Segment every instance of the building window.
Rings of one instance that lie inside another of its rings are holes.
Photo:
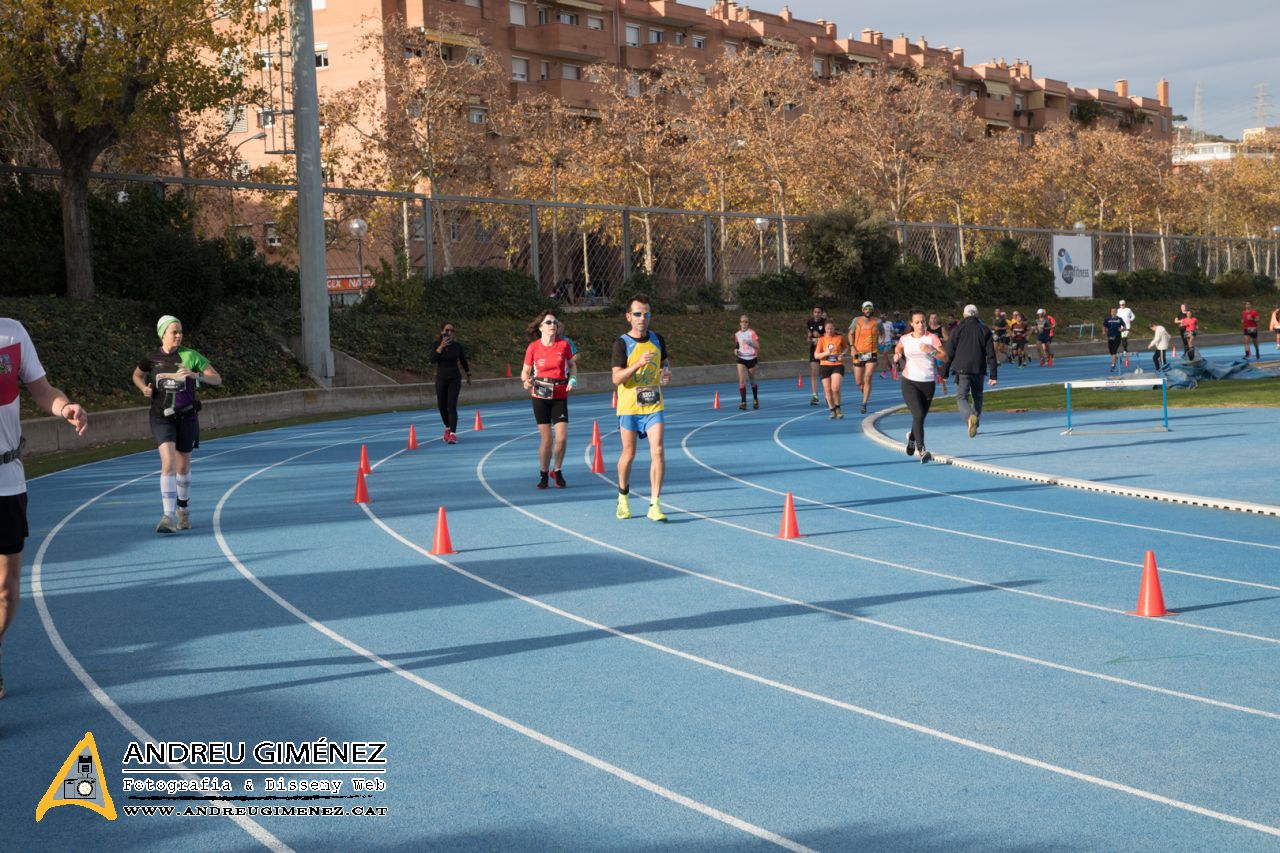
[[[281,246],[282,242],[274,223],[264,223],[264,242],[267,247],[275,248]]]
[[[640,44],[640,26],[628,23],[625,27],[625,45],[637,48]]]
[[[593,30],[598,30],[602,31],[604,27],[604,19],[601,17],[587,16],[587,28]]]
[[[451,45],[441,44],[438,47],[438,54],[442,60],[448,62],[453,60],[453,48]]]
[[[517,81],[528,81],[529,62],[528,59],[524,58],[513,57],[512,62],[512,80]]]
[[[821,78],[825,76],[825,62],[823,58],[815,57],[812,61],[813,77]]]
[[[467,63],[474,66],[480,66],[483,62],[483,58],[480,53],[472,52],[468,52],[466,59]]]
[[[464,0],[464,5],[468,7],[476,8],[478,9],[482,7],[481,0]]]
[[[628,79],[627,93],[629,97],[641,97],[641,83],[640,78],[636,75],[630,75]]]
[[[565,64],[562,67],[562,78],[569,80],[578,80],[581,76],[580,67],[571,65]]]
[[[1017,135],[1018,144],[1026,145],[1025,134],[1020,131]]]
[[[247,117],[243,107],[232,107],[224,112],[224,127],[228,133],[233,134],[247,132]]]
[[[686,34],[683,32],[676,32],[674,35],[674,44],[683,46],[686,42]]]
[[[524,3],[519,3],[511,2],[509,5],[509,14],[512,25],[525,26],[527,22],[526,14],[527,8]]]
[[[315,48],[315,63],[317,69],[328,68],[330,63],[327,43],[316,43]]]
[[[726,54],[736,54],[738,47],[737,43],[729,42],[725,42],[724,46],[724,50]]]
[[[692,47],[696,49],[704,49],[706,44],[706,36],[692,36]]]
[[[579,22],[578,14],[562,11],[558,13],[559,23],[572,26],[577,26]]]
[[[979,91],[975,88],[971,88],[968,92],[969,99],[977,99],[979,95]]]
[[[487,123],[487,116],[488,112],[487,108],[481,107],[470,107],[468,111],[468,122],[472,124],[481,125]]]
[[[250,165],[248,161],[242,160],[237,160],[231,171],[233,179],[238,180],[247,180],[250,174]]]
[[[1024,109],[1024,99],[1022,94],[1016,94],[1015,97],[1015,101],[1014,105],[1015,109],[1020,111]]]
[[[539,80],[546,80],[550,78],[550,61],[540,61],[539,66],[540,70],[539,75]]]
[[[648,32],[648,44],[661,44],[664,40],[664,31],[650,28]]]
[[[539,6],[537,10],[538,25],[546,25],[550,19],[549,17],[550,13],[547,8]]]
[[[274,118],[275,114],[273,110],[259,110],[257,114],[258,125],[260,129],[267,129],[272,128],[276,125]]]

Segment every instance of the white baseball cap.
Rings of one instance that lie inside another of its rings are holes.
[[[1119,299],[1119,305],[1123,306],[1126,304],[1125,300],[1121,299],[1120,301]]]
[[[1042,308],[1037,310],[1037,314],[1044,314],[1046,313],[1045,309]]]
[[[874,308],[874,304],[870,301],[864,301],[861,306],[863,309],[870,308]]]

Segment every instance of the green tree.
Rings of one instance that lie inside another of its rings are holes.
[[[250,32],[270,19],[261,13],[279,0],[131,0],[127,4],[110,0],[6,0],[0,7],[0,87],[51,148],[59,169],[68,296],[88,300],[95,295],[91,254],[88,175],[99,157],[123,139],[183,111],[198,111],[247,103],[245,48]]]
[[[817,284],[818,296],[828,299],[852,299],[859,302],[892,268],[898,256],[898,246],[889,234],[887,220],[864,198],[856,195],[837,208],[813,216],[800,236],[798,255]]]

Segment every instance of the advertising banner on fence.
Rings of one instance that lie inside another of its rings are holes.
[[[1093,298],[1092,260],[1093,256],[1092,237],[1085,235],[1054,235],[1052,245],[1055,295],[1059,297],[1076,298]]]

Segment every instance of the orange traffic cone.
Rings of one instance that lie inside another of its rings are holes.
[[[441,505],[438,510],[438,515],[433,544],[430,554],[435,555],[442,555],[455,553],[451,543],[451,539],[448,529],[445,508]]]
[[[508,363],[506,366],[506,371],[505,378],[512,378],[512,373],[510,364]]]
[[[792,493],[788,492],[785,499],[782,523],[778,537],[784,539],[791,539],[800,538],[801,535],[798,530],[798,526],[795,514],[793,498]]]
[[[412,450],[418,449],[418,443],[416,435],[415,427],[411,424],[408,436],[407,449]]]
[[[802,375],[798,374],[797,379],[797,389],[803,390],[804,386],[803,383],[803,379]]]
[[[600,443],[596,443],[594,457],[591,466],[591,473],[596,474],[601,474],[605,473],[605,467]]]
[[[617,406],[617,395],[616,391],[612,394],[611,407],[616,408]]]
[[[713,405],[713,409],[720,409],[720,400],[718,391],[714,393]]]
[[[593,425],[592,436],[590,444],[593,446],[599,447],[601,443],[600,432],[599,433],[598,421],[593,421]]]
[[[1163,617],[1169,615],[1177,615],[1166,611],[1153,550],[1148,550],[1145,555],[1144,567],[1140,587],[1139,597],[1136,611],[1131,611],[1130,615],[1146,617]]]
[[[475,418],[473,428],[473,430],[478,432],[483,430],[483,425],[480,413],[478,409],[475,414]]]
[[[1172,356],[1170,357],[1175,358],[1177,358],[1178,352],[1177,354],[1177,349],[1176,345],[1173,345],[1171,349]]]
[[[363,474],[367,474],[371,473],[371,467],[367,451],[367,446],[362,444],[360,456],[360,469]]]
[[[1128,352],[1125,353],[1124,364],[1125,368],[1130,368],[1130,358]]]
[[[363,469],[358,466],[355,491],[353,502],[358,503],[369,503],[369,497]]]

